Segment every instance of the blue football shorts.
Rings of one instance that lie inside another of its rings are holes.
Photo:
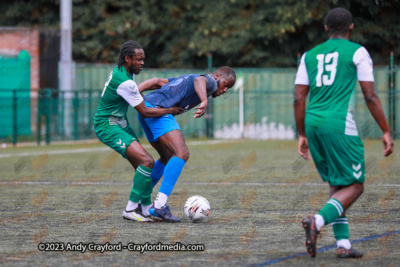
[[[147,118],[142,118],[138,112],[138,118],[149,142],[154,142],[158,141],[158,138],[165,134],[174,130],[181,130],[178,124],[173,115],[169,114],[157,117]],[[157,107],[145,101],[146,107],[151,108],[157,108]]]

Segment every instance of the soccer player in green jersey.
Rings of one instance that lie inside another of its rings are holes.
[[[372,61],[366,49],[360,45],[349,41],[349,36],[354,27],[350,12],[342,8],[335,8],[326,15],[325,28],[329,35],[329,40],[313,48],[302,56],[296,77],[296,84],[294,104],[296,124],[299,132],[298,151],[300,155],[306,159],[310,159],[309,150],[318,171],[324,181],[329,183],[330,189],[329,200],[323,208],[314,216],[308,216],[303,219],[302,223],[306,233],[306,246],[309,254],[315,258],[317,235],[324,225],[331,224],[337,243],[337,257],[342,258],[361,257],[362,253],[353,248],[349,240],[349,234],[348,221],[345,215],[346,210],[352,205],[363,192],[363,185],[365,178],[364,153],[363,143],[359,137],[350,104],[350,98],[355,89],[356,80],[359,81],[367,106],[383,132],[384,156],[389,156],[393,151],[393,144],[388,125],[379,99],[375,90]],[[305,98],[310,91],[310,100],[306,111],[305,109]]]
[[[136,170],[134,175],[132,188],[129,200],[125,210],[123,212],[123,217],[127,219],[142,222],[152,221],[148,210],[151,206],[152,180],[150,177],[154,163],[154,159],[141,145],[136,135],[127,120],[126,113],[129,105],[135,108],[140,115],[147,118],[161,116],[169,114],[176,115],[184,111],[184,109],[178,107],[162,108],[156,109],[146,107],[141,94],[135,81],[135,75],[139,74],[143,68],[145,56],[144,51],[141,45],[134,41],[128,41],[122,45],[119,55],[118,64],[109,75],[102,92],[98,108],[94,120],[94,126],[96,134],[101,141],[113,149],[127,159]]]

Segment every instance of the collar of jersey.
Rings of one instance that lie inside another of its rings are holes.
[[[217,82],[213,76],[209,74],[204,74],[204,76],[208,76],[215,80],[215,82]],[[214,93],[218,88],[217,84],[215,90],[214,89],[212,93]]]

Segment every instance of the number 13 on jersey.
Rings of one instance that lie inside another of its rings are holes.
[[[339,56],[338,52],[333,52],[335,53],[329,53],[326,55],[322,54],[318,54],[316,58],[317,58],[318,62],[318,72],[316,78],[316,85],[317,87],[321,87],[323,85],[332,85],[334,81],[337,69],[338,57]],[[321,75],[325,72],[323,71],[330,72],[329,74]]]

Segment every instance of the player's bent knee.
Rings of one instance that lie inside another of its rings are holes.
[[[178,152],[176,156],[180,158],[186,162],[189,158],[190,153],[189,152],[188,150],[182,150],[184,151],[180,151],[179,154]]]
[[[148,168],[152,169],[154,165],[155,161],[154,160],[150,155],[149,157],[145,157],[147,158],[143,160],[140,165],[142,165]]]

